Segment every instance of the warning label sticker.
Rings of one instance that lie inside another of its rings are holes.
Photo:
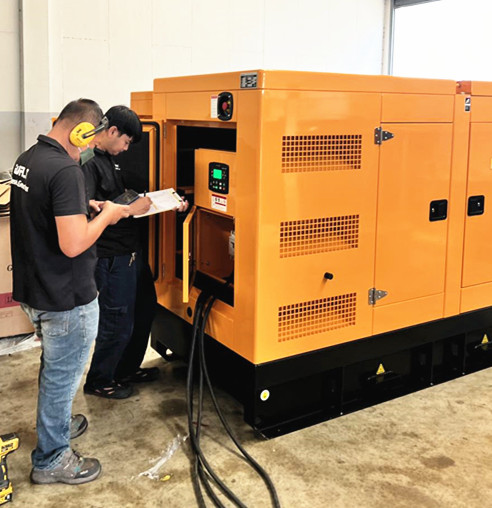
[[[215,195],[217,194],[212,194],[211,197],[211,208],[217,210],[224,212],[228,211],[227,210],[227,198],[223,196]]]
[[[382,375],[386,373],[384,372],[386,372],[384,367],[382,363],[381,362],[377,370],[376,375]]]

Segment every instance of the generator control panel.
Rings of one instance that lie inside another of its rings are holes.
[[[235,152],[208,149],[195,149],[195,205],[200,208],[232,216],[235,214],[235,182],[236,178],[235,169]]]
[[[209,179],[208,186],[209,190],[217,192],[223,194],[229,194],[229,165],[223,163],[215,162],[209,162]]]

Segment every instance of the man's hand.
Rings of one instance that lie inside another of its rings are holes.
[[[131,215],[139,215],[144,214],[149,210],[152,203],[151,199],[148,197],[141,197],[129,205]]]
[[[94,200],[89,200],[89,204],[90,212],[91,219],[100,212],[101,212],[101,205],[105,202]]]
[[[189,205],[188,201],[184,199],[183,200],[178,207],[175,208],[176,211],[180,212],[184,212],[188,209]]]
[[[122,205],[116,204],[110,201],[106,201],[102,202],[99,202],[99,206],[102,211],[100,216],[107,218],[109,224],[112,225],[116,224],[120,219],[129,217],[131,213],[130,210],[130,206],[126,205]]]

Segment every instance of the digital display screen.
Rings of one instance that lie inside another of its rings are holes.
[[[213,175],[212,175],[214,179],[222,179],[222,171],[223,170],[214,168],[213,171]]]

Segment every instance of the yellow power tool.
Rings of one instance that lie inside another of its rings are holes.
[[[19,437],[14,433],[0,435],[0,505],[12,501],[12,494],[13,490],[12,485],[8,477],[7,461],[6,460],[7,455],[17,449],[19,445]]]

